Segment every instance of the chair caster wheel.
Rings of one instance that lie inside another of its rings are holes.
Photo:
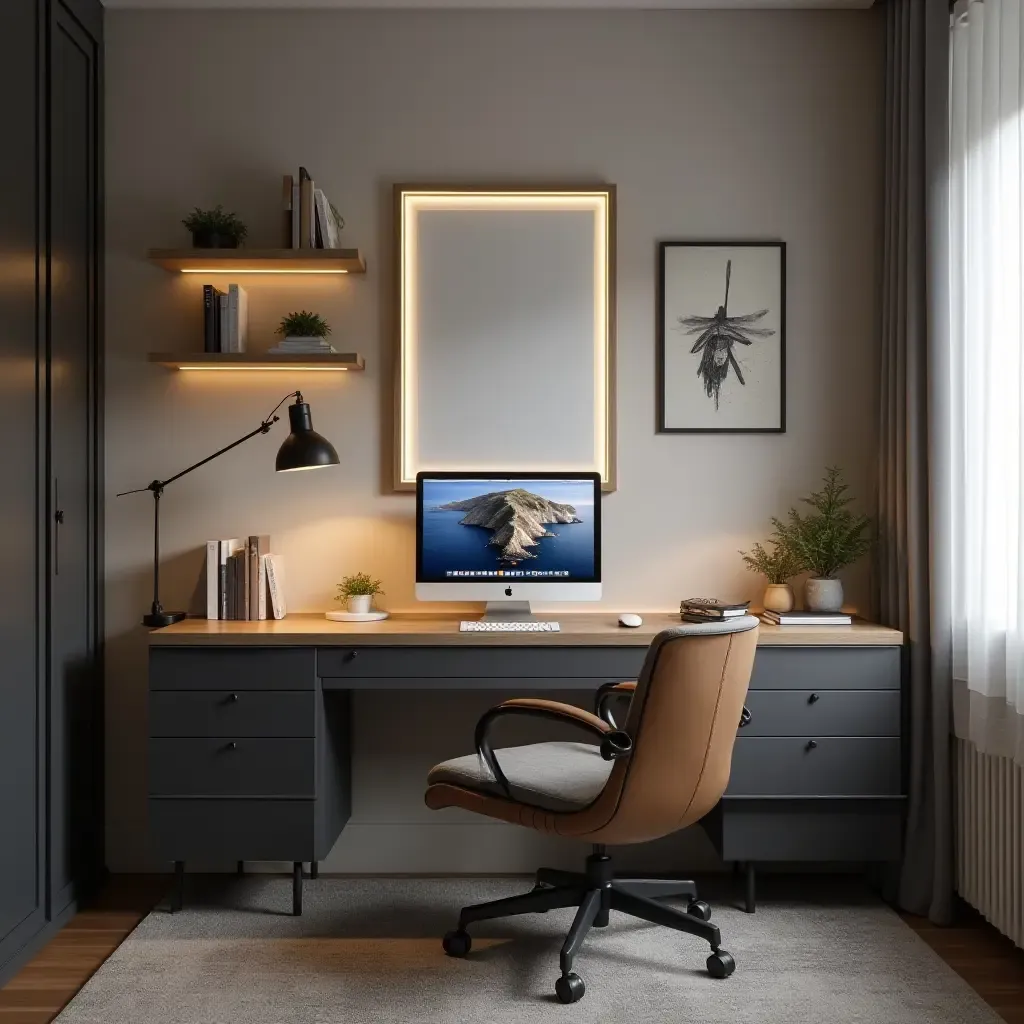
[[[472,941],[470,936],[465,930],[459,929],[445,933],[442,942],[444,952],[449,956],[457,958],[465,957],[471,951]]]
[[[561,976],[556,982],[555,990],[558,1000],[563,1004],[569,1004],[577,1002],[582,999],[585,993],[585,985],[582,979],[575,973]]]
[[[731,954],[724,950],[716,950],[707,958],[706,965],[708,972],[712,977],[721,979],[729,977],[735,970],[736,964]]]
[[[706,902],[702,900],[694,900],[688,906],[686,912],[690,915],[696,917],[705,922],[710,920],[712,915],[712,910],[710,905]]]

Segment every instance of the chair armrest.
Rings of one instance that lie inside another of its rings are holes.
[[[612,728],[617,728],[617,723],[610,709],[609,705],[614,698],[621,697],[631,697],[635,690],[637,685],[635,681],[624,681],[603,684],[598,690],[595,697],[595,714]]]
[[[616,729],[589,712],[569,704],[538,698],[515,698],[489,709],[478,721],[475,732],[475,745],[478,753],[507,797],[511,798],[511,787],[496,758],[488,734],[492,723],[501,716],[512,715],[534,717],[576,725],[601,738],[600,748],[602,757],[608,761],[627,756],[632,750],[632,741],[626,733]]]

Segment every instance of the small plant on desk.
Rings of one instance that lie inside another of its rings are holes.
[[[383,594],[382,581],[378,579],[373,579],[368,573],[357,573],[346,577],[337,586],[338,592],[335,599],[339,601],[346,601],[347,610],[352,613],[364,614],[370,612],[373,599],[377,594]]]
[[[757,541],[750,552],[739,552],[749,569],[762,575],[767,579],[768,583],[763,600],[763,608],[768,611],[785,612],[791,611],[794,605],[794,596],[788,580],[802,571],[802,564],[783,533],[776,531],[769,540],[770,550]]]

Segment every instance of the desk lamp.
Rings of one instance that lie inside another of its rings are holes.
[[[301,393],[297,391],[285,396],[257,428],[235,441],[166,480],[154,480],[144,488],[119,493],[117,497],[149,491],[154,498],[154,544],[153,599],[150,613],[142,618],[143,625],[156,628],[166,626],[186,618],[186,612],[168,612],[163,609],[159,594],[160,540],[160,501],[165,487],[259,434],[266,434],[279,419],[275,412],[291,397],[296,401],[288,408],[291,431],[276,454],[276,472],[285,472],[339,465],[339,457],[333,445],[313,429],[309,404],[305,402]]]

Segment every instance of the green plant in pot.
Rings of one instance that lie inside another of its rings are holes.
[[[868,552],[874,543],[871,535],[872,521],[868,516],[850,511],[852,499],[847,496],[848,485],[843,482],[841,469],[831,466],[826,471],[822,489],[801,500],[813,510],[803,514],[791,508],[786,524],[773,519],[776,529],[783,536],[804,570],[812,574],[805,587],[805,602],[809,610],[824,612],[840,611],[843,603],[843,588],[837,574]]]
[[[281,320],[276,332],[289,340],[324,340],[332,333],[332,329],[323,317],[316,313],[303,310],[290,313]]]
[[[360,572],[346,577],[337,586],[337,594],[335,600],[346,602],[346,608],[350,613],[365,614],[371,611],[373,599],[376,595],[383,593],[381,580],[372,578],[369,574]]]
[[[778,528],[769,539],[770,550],[759,542],[755,543],[750,552],[740,552],[748,569],[765,577],[768,583],[763,598],[763,608],[768,611],[787,612],[792,610],[795,603],[792,589],[788,583],[789,579],[801,572],[801,563]]]
[[[212,249],[237,248],[246,238],[248,231],[243,222],[232,212],[225,211],[219,203],[214,209],[204,210],[197,208],[181,222],[192,234],[194,248]]]

